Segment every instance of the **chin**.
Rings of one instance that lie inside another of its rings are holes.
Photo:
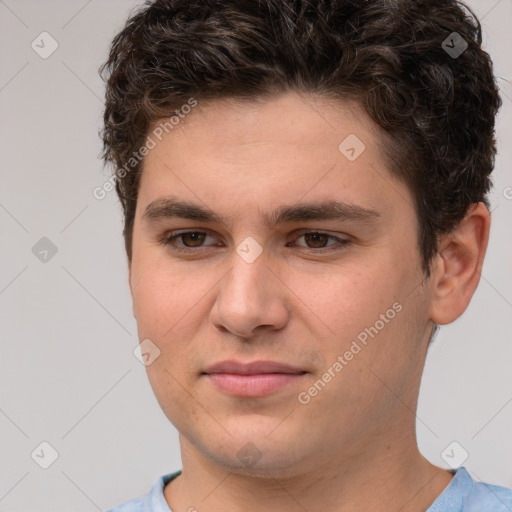
[[[268,435],[273,430],[265,428],[260,433],[253,427],[250,432],[239,432],[231,437],[227,434],[220,439],[201,440],[200,445],[195,445],[202,453],[214,463],[229,472],[253,477],[270,478],[285,478],[293,476],[307,470],[313,462],[313,456],[318,451],[313,449],[309,457],[301,451],[307,448],[303,443],[293,441],[293,436],[288,435],[284,430],[279,434],[275,431]],[[274,423],[272,428],[276,428]]]

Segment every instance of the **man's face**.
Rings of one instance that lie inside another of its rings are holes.
[[[411,192],[386,169],[375,125],[356,105],[338,104],[289,93],[260,105],[222,101],[198,107],[146,155],[134,225],[130,284],[140,340],[150,339],[161,353],[147,369],[151,385],[163,410],[195,455],[232,471],[279,476],[290,475],[328,462],[341,453],[348,457],[385,448],[388,440],[403,435],[414,435],[414,409],[430,331],[428,282],[424,284],[417,238],[417,222]],[[273,361],[288,364],[305,373],[267,378],[218,376],[205,374],[210,365],[227,360],[242,362]],[[144,217],[148,205],[172,196],[175,201],[190,202],[220,218],[214,221],[157,215],[162,209]],[[341,203],[339,218],[311,218],[287,215],[280,219],[274,213],[287,208],[328,202]],[[161,241],[183,231],[193,232],[164,245]]]

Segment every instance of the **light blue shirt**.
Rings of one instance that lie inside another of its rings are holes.
[[[461,467],[456,472],[451,481],[426,512],[512,512],[512,490],[505,487],[474,481],[465,468]],[[164,498],[163,490],[166,484],[173,478],[181,474],[181,470],[174,473],[165,475],[157,480],[148,494],[142,497],[129,501],[107,511],[108,512],[172,512]]]

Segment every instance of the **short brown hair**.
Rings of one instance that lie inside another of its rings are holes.
[[[131,15],[123,29],[113,39],[108,59],[99,70],[106,83],[106,102],[103,133],[103,158],[119,170],[144,143],[151,123],[169,115],[192,97],[200,102],[224,98],[262,99],[291,90],[337,99],[356,99],[391,140],[384,148],[392,171],[408,185],[415,199],[418,222],[419,251],[428,277],[430,260],[436,254],[438,236],[451,231],[465,215],[470,204],[482,201],[488,206],[487,195],[496,152],[494,133],[495,116],[501,104],[489,56],[481,47],[481,26],[475,14],[461,2],[449,0],[155,0],[144,5]],[[125,215],[124,236],[127,255],[131,262],[133,225],[143,160],[116,178],[116,189]]]

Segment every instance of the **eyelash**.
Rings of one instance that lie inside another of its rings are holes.
[[[189,234],[198,234],[210,236],[208,232],[202,231],[183,231],[178,233],[172,232],[166,234],[159,240],[159,244],[169,248],[177,253],[193,253],[197,251],[205,246],[199,246],[195,248],[189,247],[184,248],[173,245],[173,242],[183,236]],[[314,234],[321,235],[338,242],[339,247],[335,248],[328,248],[333,246],[315,249],[300,246],[306,252],[316,254],[342,250],[352,242],[347,239],[341,239],[332,235],[318,231],[304,231],[297,235],[298,238],[308,234]]]

